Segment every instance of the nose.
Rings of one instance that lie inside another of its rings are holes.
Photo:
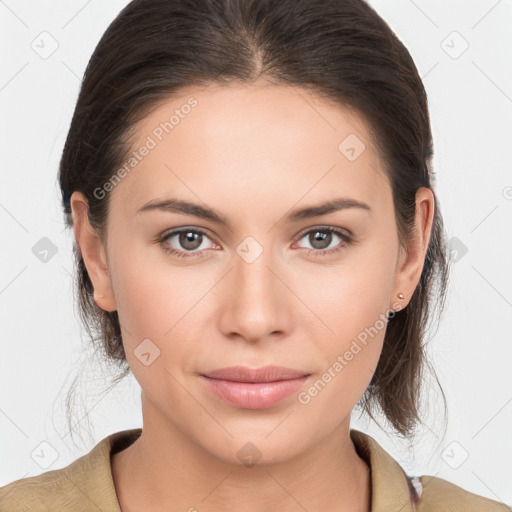
[[[266,249],[250,240],[246,245],[242,243],[233,259],[233,267],[224,286],[225,296],[222,307],[222,328],[229,337],[240,337],[251,342],[262,340],[271,335],[284,334],[291,326],[292,306],[291,299],[293,295],[286,285],[286,272],[283,265],[279,265],[271,249]]]

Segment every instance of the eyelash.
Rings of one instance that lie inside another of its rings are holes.
[[[336,234],[343,241],[336,248],[320,250],[312,249],[306,249],[308,257],[312,252],[314,257],[324,257],[338,252],[353,242],[353,239],[340,230],[332,227],[316,227],[302,233],[296,240],[300,240],[312,232],[327,232]],[[200,255],[202,251],[192,252],[180,251],[171,247],[166,243],[171,237],[184,232],[190,232],[197,233],[210,238],[207,232],[199,228],[181,228],[169,232],[158,238],[154,241],[160,244],[163,250],[167,253],[179,258],[196,257],[205,257]]]

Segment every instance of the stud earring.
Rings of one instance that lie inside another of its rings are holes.
[[[404,294],[401,292],[397,294],[398,299],[401,301],[404,299]],[[398,304],[396,309],[392,310],[395,312],[397,312],[401,310],[402,308],[402,304]]]

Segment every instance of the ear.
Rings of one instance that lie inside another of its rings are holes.
[[[114,311],[117,309],[113,293],[110,276],[107,265],[107,261],[105,249],[99,233],[90,225],[88,214],[88,201],[81,192],[75,191],[71,196],[70,203],[73,219],[73,225],[76,242],[80,250],[86,268],[93,287],[94,299],[97,305],[102,309],[106,311]]]
[[[424,187],[420,187],[416,193],[416,206],[415,225],[413,237],[406,249],[401,246],[400,253],[392,296],[394,306],[396,306],[398,302],[396,298],[399,293],[403,293],[405,297],[401,304],[398,308],[390,306],[390,309],[397,310],[405,308],[414,292],[419,282],[424,265],[426,255],[432,231],[435,208],[435,201],[431,189]]]

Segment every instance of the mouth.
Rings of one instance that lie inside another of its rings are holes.
[[[227,404],[237,408],[248,409],[266,409],[278,404],[301,388],[310,375],[309,373],[282,367],[270,366],[253,370],[244,367],[233,367],[220,369],[200,375],[210,392]]]
[[[284,367],[271,365],[256,369],[252,369],[242,366],[236,366],[223,368],[207,372],[201,375],[209,378],[236,382],[257,383],[263,383],[296,379],[309,375],[309,372]]]

